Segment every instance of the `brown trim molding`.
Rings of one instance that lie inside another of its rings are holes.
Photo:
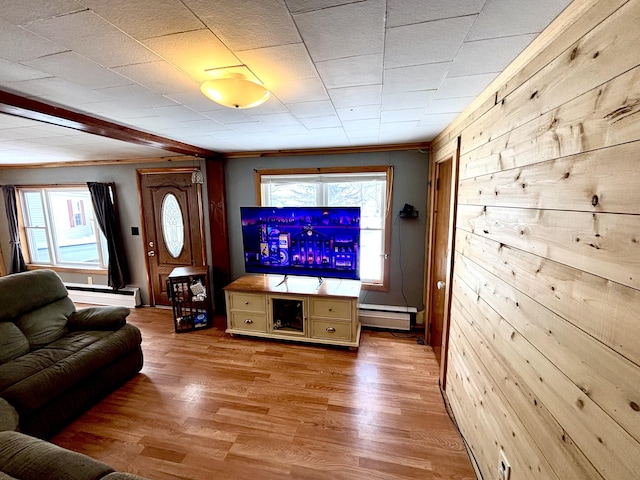
[[[421,150],[428,150],[432,147],[430,142],[420,142],[418,143],[396,144],[376,145],[352,147],[341,147],[327,148],[311,149],[259,151],[237,152],[231,152],[223,154],[225,159],[240,158],[273,157],[316,155],[347,154],[352,153],[366,153],[386,151]]]
[[[161,149],[181,154],[203,157],[215,156],[217,152],[187,144],[138,130],[60,107],[55,106],[0,90],[0,112],[11,115],[55,125],[109,138]]]

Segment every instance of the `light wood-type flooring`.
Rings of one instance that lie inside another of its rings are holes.
[[[431,348],[417,343],[414,335],[364,330],[359,350],[230,336],[220,329],[175,334],[170,309],[141,308],[133,310],[128,320],[142,329],[145,366],[140,374],[98,404],[52,439],[54,443],[92,456],[118,469],[154,479],[252,479],[476,479],[461,438],[446,411],[438,386],[438,366]]]

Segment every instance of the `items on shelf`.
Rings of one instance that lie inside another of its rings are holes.
[[[175,331],[180,332],[192,331],[198,329],[212,327],[212,312],[207,295],[208,287],[208,267],[177,267],[172,271],[167,280],[167,293],[172,303]]]

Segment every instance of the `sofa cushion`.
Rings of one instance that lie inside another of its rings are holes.
[[[19,416],[17,412],[14,407],[10,405],[7,401],[0,397],[0,431],[13,431],[18,429],[19,421]]]
[[[51,303],[24,314],[15,323],[23,333],[29,342],[31,350],[41,348],[59,339],[65,335],[67,319],[75,310],[75,306],[69,297],[65,297]]]
[[[52,270],[43,269],[18,273],[0,277],[0,321],[14,320],[26,313],[61,299],[68,296],[67,290],[59,276]]]
[[[28,340],[16,325],[10,322],[0,322],[0,364],[5,363],[29,352],[30,349]]]
[[[65,449],[45,441],[16,432],[0,432],[0,464],[4,473],[22,480],[40,480],[45,479],[68,480],[97,480],[114,471],[110,466],[85,455]]]
[[[31,352],[6,364],[0,365],[0,395],[16,407],[20,415],[34,411],[51,401],[90,376],[96,371],[108,365],[139,347],[141,340],[140,331],[134,326],[128,324],[115,332],[102,331],[74,332],[39,350]]]

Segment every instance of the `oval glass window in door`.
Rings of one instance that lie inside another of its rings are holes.
[[[163,200],[161,212],[161,218],[163,235],[165,244],[168,251],[173,258],[177,258],[181,253],[184,246],[184,225],[182,213],[179,203],[174,194],[167,194]]]

